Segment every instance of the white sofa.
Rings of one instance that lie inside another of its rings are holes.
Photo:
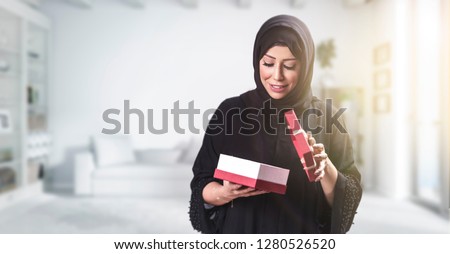
[[[80,153],[75,158],[75,176],[74,191],[76,195],[92,195],[97,196],[101,195],[140,196],[164,197],[187,196],[190,192],[189,186],[192,176],[192,166],[200,146],[200,141],[193,138],[189,144],[168,149],[156,149],[134,150],[130,138],[126,136],[100,136],[92,139],[92,147],[91,151]]]

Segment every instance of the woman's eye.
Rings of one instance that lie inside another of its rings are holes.
[[[268,63],[264,61],[263,60],[263,65],[268,67],[272,67],[275,65],[272,63]]]
[[[296,66],[297,65],[288,66],[290,65],[284,65],[284,69],[285,68],[288,70],[294,70]]]

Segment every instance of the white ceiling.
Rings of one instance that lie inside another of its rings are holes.
[[[72,6],[79,8],[83,8],[88,9],[95,5],[95,0],[51,0],[54,1],[59,1],[64,2]],[[124,4],[124,7],[137,8],[145,8],[148,3],[155,0],[115,0],[120,1]],[[281,1],[277,1],[281,4],[289,5],[293,8],[302,8],[306,5],[309,0],[285,0]],[[187,8],[195,8],[199,5],[202,0],[172,0],[179,2],[179,4],[184,6]],[[240,8],[250,8],[255,1],[251,0],[227,0],[233,3]],[[373,0],[341,0],[344,6],[348,7],[352,7],[364,4],[369,2]],[[49,0],[21,0],[34,8],[38,8],[43,2]],[[328,1],[339,1],[337,0],[325,0]],[[215,0],[208,0],[213,1]]]

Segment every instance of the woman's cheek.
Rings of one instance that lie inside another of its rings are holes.
[[[271,71],[267,69],[269,68],[263,66],[264,67],[260,68],[260,75],[261,79],[266,80],[270,78],[271,76]]]

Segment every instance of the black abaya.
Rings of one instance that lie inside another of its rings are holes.
[[[194,177],[191,183],[192,193],[189,214],[194,229],[204,233],[344,233],[349,230],[361,198],[360,175],[355,165],[349,135],[335,128],[329,133],[324,130],[315,132],[313,128],[318,127],[326,128],[326,109],[331,110],[331,105],[327,105],[312,96],[311,88],[314,60],[314,45],[309,31],[303,22],[292,16],[280,15],[272,18],[264,23],[256,36],[253,61],[256,89],[226,100],[219,106],[209,124],[201,148],[193,166]],[[285,195],[270,193],[244,198],[238,198],[225,205],[212,208],[203,201],[202,190],[211,181],[223,182],[212,177],[221,153],[289,169],[290,173]],[[311,130],[317,143],[322,143],[329,158],[338,171],[338,178],[334,190],[333,208],[328,205],[320,183],[309,183],[290,137],[286,131],[283,114],[267,116],[266,101],[279,113],[286,109],[294,109],[304,130]],[[259,70],[259,60],[274,44],[288,47],[300,64],[299,80],[291,92],[281,99],[272,99],[266,91],[260,79]],[[303,123],[302,113],[311,109],[320,111],[323,116],[306,118]]]
[[[354,163],[352,149],[348,133],[341,133],[335,128],[332,133],[321,132],[313,135],[318,143],[323,143],[331,161],[339,171],[338,178],[335,189],[333,209],[328,205],[320,183],[309,183],[289,135],[285,134],[286,125],[282,123],[276,124],[277,134],[271,135],[261,131],[254,135],[248,135],[238,134],[243,127],[248,128],[240,119],[245,119],[247,112],[242,110],[249,107],[243,102],[243,95],[225,100],[219,107],[210,123],[201,148],[193,167],[194,177],[191,183],[192,193],[190,212],[191,221],[195,229],[204,233],[344,233],[348,231],[351,225],[361,197],[360,176]],[[220,207],[206,208],[202,196],[202,189],[211,181],[222,182],[212,177],[221,153],[285,168],[290,169],[286,195],[271,193],[250,197],[236,199],[232,202]],[[233,135],[227,135],[224,131],[217,135],[211,135],[221,128],[225,130],[230,121],[233,121]],[[311,107],[325,112],[325,104],[314,98]],[[325,126],[325,115],[308,126]],[[226,112],[236,111],[241,110],[241,115],[234,114],[233,118],[225,116]],[[260,123],[262,118],[260,114],[257,118]],[[246,94],[257,92],[252,90]]]

